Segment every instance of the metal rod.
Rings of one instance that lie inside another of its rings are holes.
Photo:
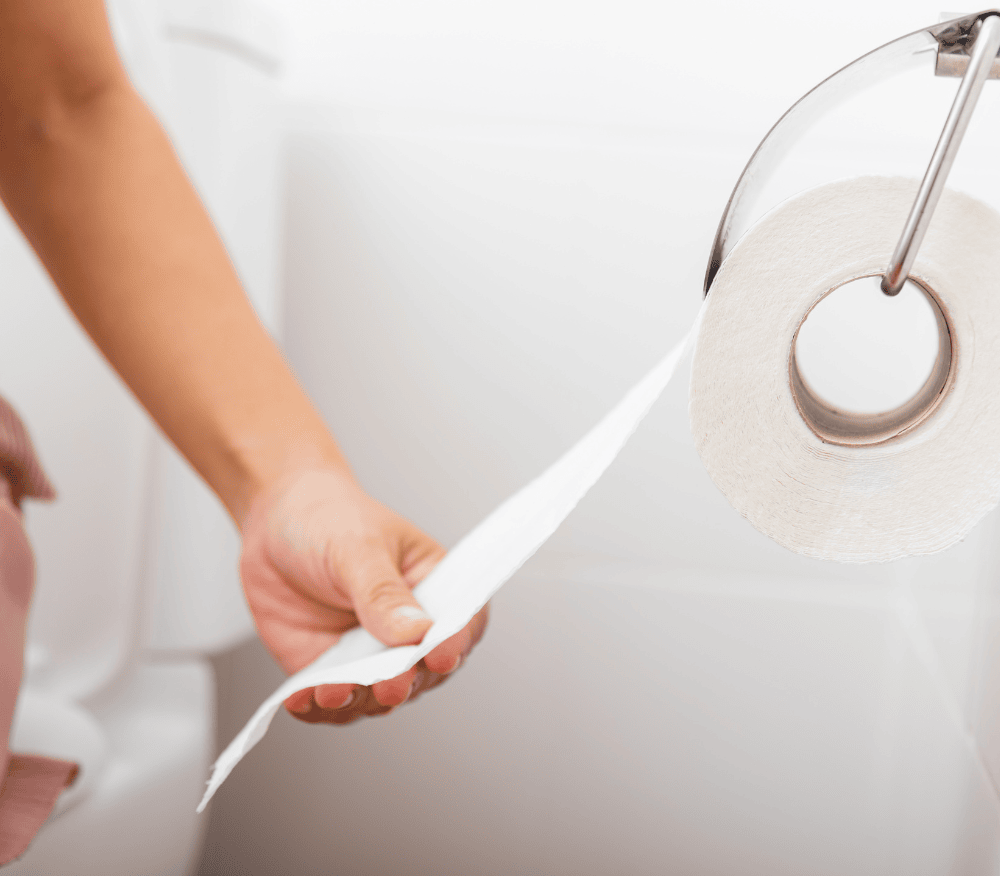
[[[901,236],[881,283],[881,289],[888,296],[896,296],[904,285],[943,189],[983,86],[1000,48],[1000,16],[991,14],[984,17],[976,39],[971,58]]]

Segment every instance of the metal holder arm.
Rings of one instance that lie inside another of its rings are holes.
[[[983,17],[962,81],[910,213],[881,284],[882,291],[889,296],[897,296],[905,283],[929,224],[984,84],[1000,49],[1000,15],[990,14]]]
[[[829,110],[871,86],[927,61],[927,52],[936,52],[935,74],[946,76],[962,76],[971,67],[969,49],[972,44],[985,47],[985,41],[975,38],[982,20],[1000,15],[1000,9],[990,9],[919,30],[890,42],[859,58],[827,78],[796,102],[778,121],[760,143],[744,169],[730,197],[720,221],[711,252],[704,285],[706,297],[722,263],[736,242],[748,228],[758,196],[783,159],[806,131]],[[993,60],[992,66],[986,65],[986,78],[1000,78],[1000,61]],[[964,79],[960,94],[966,85]]]

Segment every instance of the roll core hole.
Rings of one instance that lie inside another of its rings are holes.
[[[807,426],[825,442],[844,445],[866,445],[888,441],[914,429],[932,413],[950,388],[953,366],[952,332],[944,309],[931,289],[910,278],[897,298],[884,297],[879,288],[880,276],[862,278],[832,289],[803,317],[793,339],[789,363],[790,385],[796,405]]]

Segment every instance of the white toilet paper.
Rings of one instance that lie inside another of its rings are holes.
[[[362,628],[356,628],[342,637],[340,642],[307,667],[289,678],[265,701],[217,760],[206,792],[196,811],[202,812],[212,796],[242,757],[262,738],[285,698],[299,690],[321,684],[352,683],[367,685],[399,675],[417,663],[436,646],[463,628],[522,564],[542,546],[605,471],[671,379],[694,336],[698,321],[690,331],[596,426],[541,475],[503,503],[454,547],[426,579],[414,589],[415,595],[435,621],[420,645],[388,649]]]
[[[817,557],[860,562],[942,550],[961,538],[1000,499],[1000,411],[990,389],[1000,373],[1000,216],[971,197],[945,192],[912,273],[939,302],[945,349],[952,357],[917,405],[888,417],[856,423],[809,400],[806,388],[793,393],[790,357],[795,331],[810,308],[828,292],[847,281],[882,271],[916,192],[916,182],[868,178],[835,183],[800,195],[773,210],[737,244],[719,273],[691,331],[591,431],[538,478],[505,502],[459,543],[415,592],[435,622],[421,645],[389,649],[359,628],[285,683],[267,699],[216,762],[199,813],[238,762],[262,738],[283,700],[297,690],[329,683],[371,684],[403,673],[446,638],[458,631],[550,536],[604,472],[670,380],[697,334],[692,376],[691,413],[696,443],[713,478],[737,509],[757,527],[791,549]]]
[[[910,275],[938,301],[945,350],[938,356],[943,368],[922,402],[894,417],[843,417],[814,403],[810,427],[809,400],[793,392],[791,349],[796,330],[809,310],[832,290],[851,280],[883,273],[914,199],[916,183],[899,179],[865,178],[837,182],[800,195],[765,216],[736,246],[718,274],[706,304],[692,368],[690,411],[695,442],[707,470],[727,498],[754,526],[784,546],[810,556],[844,562],[882,561],[940,551],[961,539],[1000,499],[1000,292],[1000,215],[972,197],[945,191]],[[950,345],[951,373],[946,368]]]

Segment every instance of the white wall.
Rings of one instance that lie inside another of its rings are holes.
[[[987,529],[939,559],[871,569],[807,562],[780,549],[739,520],[703,474],[684,427],[685,387],[673,387],[608,475],[550,544],[497,598],[492,629],[466,668],[441,690],[389,718],[337,729],[305,726],[283,716],[216,797],[203,873],[499,874],[712,873],[985,873],[998,847],[996,812],[983,774],[946,706],[977,717],[990,535]],[[286,6],[293,25],[286,85],[291,103],[285,276],[287,353],[369,489],[448,544],[566,448],[691,324],[715,223],[745,160],[781,111],[820,79],[872,47],[936,19],[938,9],[902,4],[718,4],[706,10],[649,3],[298,2]],[[904,80],[835,115],[773,190],[775,199],[808,182],[865,170],[920,173],[954,84]],[[226,742],[281,677],[259,645],[220,658],[221,742]],[[987,151],[1000,110],[990,93],[955,176],[960,187],[981,189],[975,158]],[[911,583],[929,641],[900,627],[895,603],[900,582]],[[883,111],[891,94],[901,117],[889,120]]]

